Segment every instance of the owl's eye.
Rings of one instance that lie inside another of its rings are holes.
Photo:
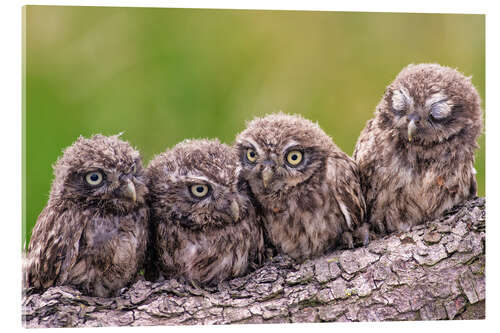
[[[407,101],[408,97],[407,96],[407,92],[403,89],[399,90],[397,90],[393,91],[392,100],[392,107],[395,112],[402,112],[407,106]]]
[[[450,107],[447,103],[443,102],[437,102],[439,103],[434,103],[431,108],[430,115],[431,118],[435,120],[441,120],[445,118],[449,115],[450,111]]]
[[[135,163],[132,168],[132,174],[136,174],[137,170],[137,167]]]
[[[98,171],[92,171],[94,172],[89,172],[85,177],[86,182],[90,185],[93,186],[95,186],[100,185],[103,179],[102,173]]]
[[[254,163],[257,159],[257,154],[253,149],[249,148],[246,153],[247,160],[252,163]]]
[[[200,198],[204,197],[208,194],[209,190],[209,188],[207,185],[203,184],[194,184],[196,185],[191,185],[190,189],[192,194],[197,197]]]
[[[290,164],[292,166],[297,166],[302,161],[303,157],[303,153],[297,150],[293,150],[289,152],[288,152],[286,157],[288,164]]]

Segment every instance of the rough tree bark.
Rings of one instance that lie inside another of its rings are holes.
[[[221,283],[212,290],[201,290],[170,280],[154,283],[143,280],[138,281],[116,298],[100,298],[88,297],[69,287],[53,287],[44,292],[23,297],[22,319],[26,327],[96,326],[261,323],[409,320],[466,319],[484,319],[485,312],[485,198],[476,198],[451,211],[440,219],[417,227],[406,233],[390,235],[372,242],[368,247],[339,251],[299,264],[286,257],[276,256],[262,267],[246,276]]]

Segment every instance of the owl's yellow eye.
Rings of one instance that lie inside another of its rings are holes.
[[[208,186],[203,184],[195,184],[190,187],[192,194],[199,198],[201,198],[207,195],[209,190]]]
[[[303,156],[301,152],[297,150],[293,150],[287,153],[287,161],[290,165],[295,166],[299,164],[302,160]]]
[[[102,182],[103,178],[102,173],[98,171],[92,171],[94,172],[90,172],[86,175],[85,179],[88,184],[92,186],[96,186],[100,184]]]
[[[253,163],[257,160],[257,154],[253,149],[249,148],[246,153],[247,160]]]

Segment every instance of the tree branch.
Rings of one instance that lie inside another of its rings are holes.
[[[397,320],[476,319],[485,318],[485,198],[476,198],[453,210],[438,220],[416,227],[407,233],[393,234],[372,242],[368,247],[339,251],[299,264],[286,257],[275,257],[257,270],[243,277],[224,282],[212,290],[200,290],[172,280],[153,283],[141,279],[116,298],[101,298],[89,297],[70,287],[53,287],[44,292],[23,297],[22,317],[26,327],[47,327],[206,324],[313,322],[324,321],[374,321]]]

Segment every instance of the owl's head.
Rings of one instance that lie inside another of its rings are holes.
[[[144,173],[139,152],[132,148],[130,144],[119,139],[119,135],[109,137],[97,134],[90,138],[79,137],[77,141],[65,150],[54,166],[55,177],[51,192],[51,199],[74,202],[85,208],[94,208],[98,211],[109,211],[125,213],[129,211],[139,204],[144,204],[147,191],[144,177]]]
[[[250,203],[244,188],[238,182],[238,176],[237,157],[233,148],[221,143],[217,140],[186,140],[154,158],[150,163],[147,170],[150,192],[149,199],[155,221],[168,221],[187,228],[197,229],[209,227],[219,227],[236,223],[247,216]]]
[[[410,65],[402,70],[391,84],[387,88],[384,96],[377,108],[376,113],[379,125],[382,129],[391,131],[402,140],[415,145],[432,146],[452,139],[457,136],[469,138],[475,141],[480,133],[482,125],[481,118],[480,98],[470,79],[453,69],[435,64],[419,64],[417,65]]]
[[[314,175],[324,171],[327,156],[335,146],[330,137],[316,124],[297,115],[290,115],[282,113],[276,113],[261,118],[257,118],[248,123],[247,128],[237,136],[235,144],[238,151],[242,177],[248,182],[254,194],[258,197],[280,194],[284,194],[292,188],[307,181]]]

